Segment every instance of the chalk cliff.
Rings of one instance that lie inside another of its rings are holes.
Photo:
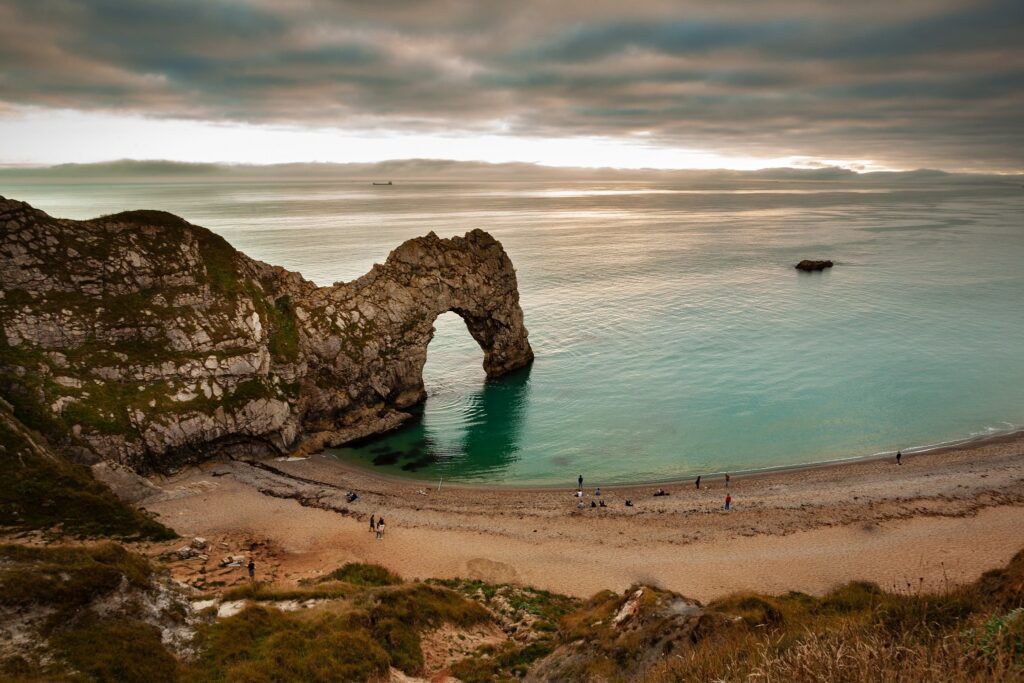
[[[356,281],[320,288],[295,273],[248,258],[212,232],[163,211],[132,211],[85,221],[56,219],[25,203],[0,198],[0,391],[23,421],[46,434],[79,460],[116,463],[138,472],[164,471],[218,454],[268,455],[318,449],[392,429],[410,417],[406,410],[425,399],[422,372],[436,316],[451,310],[460,315],[484,352],[484,369],[490,378],[527,366],[533,358],[520,306],[515,269],[500,243],[481,229],[446,240],[431,234],[405,242]]]

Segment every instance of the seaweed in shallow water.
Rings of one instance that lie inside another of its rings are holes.
[[[406,471],[414,472],[422,468],[434,464],[436,461],[436,457],[431,454],[427,454],[403,465],[401,470]]]
[[[379,466],[393,465],[398,463],[399,460],[403,458],[404,454],[403,452],[394,450],[389,450],[386,452],[378,455],[373,458],[373,464]]]

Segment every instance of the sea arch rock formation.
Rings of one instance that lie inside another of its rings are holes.
[[[336,322],[339,326],[356,324],[362,337],[373,336],[369,343],[381,345],[383,353],[371,356],[365,369],[371,372],[370,385],[377,385],[377,393],[402,409],[425,399],[422,373],[437,316],[450,311],[460,316],[484,353],[483,367],[489,378],[499,377],[529,363],[533,358],[520,307],[515,269],[499,242],[482,230],[475,230],[462,237],[442,239],[432,233],[403,243],[390,254],[383,265],[375,265],[368,274],[351,283],[321,289],[314,293],[314,306],[324,306],[339,311]]]
[[[115,462],[138,471],[165,470],[220,454],[264,455],[321,449],[393,429],[411,417],[408,409],[425,399],[422,372],[436,316],[451,310],[460,315],[483,350],[486,375],[494,378],[530,364],[534,360],[520,306],[515,269],[500,243],[481,229],[445,240],[432,233],[403,243],[364,277],[322,288],[292,272],[248,258],[210,231],[160,211],[132,211],[87,221],[58,220],[21,202],[0,198],[0,329],[0,393],[14,405],[17,414],[83,460]]]

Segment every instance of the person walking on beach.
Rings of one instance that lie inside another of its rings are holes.
[[[247,566],[249,578],[250,582],[254,581],[255,570],[255,566],[254,559],[250,558]]]
[[[902,454],[900,450],[899,449],[896,455],[896,462],[897,466],[902,464],[901,459],[902,461]]]
[[[578,490],[582,491],[583,487],[583,476],[581,473],[578,478]]]
[[[726,511],[730,511],[731,509],[731,495],[727,494],[725,498],[724,506],[724,510]]]
[[[729,474],[727,472],[725,475],[725,488],[730,488],[730,482],[731,478]]]
[[[381,516],[377,523],[376,532],[376,539],[380,540],[384,538],[385,525],[384,520]]]
[[[369,528],[370,532],[374,532],[376,530],[375,515],[371,513],[371,516],[369,520]]]
[[[695,487],[698,491],[700,488],[701,478],[700,474],[696,479],[695,483]]]

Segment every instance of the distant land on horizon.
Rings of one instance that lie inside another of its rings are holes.
[[[0,178],[34,177],[45,178],[109,178],[151,176],[155,177],[226,176],[236,179],[280,176],[333,177],[348,179],[387,180],[461,179],[480,180],[691,180],[718,181],[757,180],[810,182],[833,181],[848,181],[860,184],[875,181],[914,183],[939,179],[948,182],[962,183],[1021,182],[1024,174],[998,174],[956,173],[935,169],[860,172],[836,166],[813,168],[783,167],[755,170],[705,169],[628,169],[609,167],[562,167],[520,162],[497,163],[455,160],[410,158],[366,163],[301,162],[266,165],[122,159],[96,163],[71,163],[48,166],[0,166]]]

